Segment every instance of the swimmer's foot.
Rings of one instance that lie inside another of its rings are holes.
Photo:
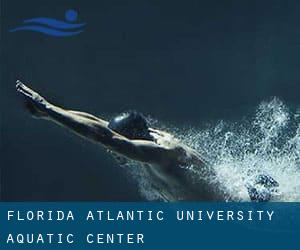
[[[21,82],[22,81],[17,80],[16,83],[16,89],[25,99],[25,105],[27,109],[34,117],[39,118],[47,116],[46,112],[44,112],[48,103],[47,102],[44,98],[34,91]]]

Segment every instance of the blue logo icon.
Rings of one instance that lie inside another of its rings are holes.
[[[65,12],[65,21],[63,21],[51,18],[42,17],[24,20],[23,25],[10,30],[10,32],[25,31],[30,31],[39,32],[50,36],[61,37],[73,36],[83,32],[83,28],[85,25],[85,23],[75,23],[79,14],[74,10],[70,9]]]

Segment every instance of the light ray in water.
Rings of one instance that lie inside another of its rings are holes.
[[[220,185],[219,189],[223,192],[231,199],[238,201],[249,201],[246,184],[252,181],[254,177],[261,173],[267,173],[280,183],[279,194],[273,199],[277,201],[300,201],[300,122],[299,111],[293,113],[289,109],[282,101],[277,98],[273,98],[272,100],[263,102],[257,108],[255,114],[248,118],[234,123],[223,121],[217,123],[204,130],[199,130],[193,129],[188,131],[184,130],[176,129],[176,135],[185,143],[200,152],[208,162],[214,166]],[[145,168],[137,167],[133,164],[129,164],[131,169],[130,173],[138,183],[141,192],[146,199],[154,200],[152,199],[162,198],[161,190],[151,184],[151,178],[145,170]],[[191,176],[203,178],[200,173],[191,168]],[[206,176],[207,181],[215,181]]]

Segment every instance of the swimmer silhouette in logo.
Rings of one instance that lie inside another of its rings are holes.
[[[141,114],[137,112],[125,112],[108,121],[87,113],[83,112],[66,109],[53,105],[40,95],[18,80],[16,86],[17,91],[25,98],[28,109],[35,118],[44,119],[57,123],[69,129],[79,135],[87,139],[100,144],[110,151],[125,159],[133,160],[142,163],[141,167],[145,167],[152,177],[153,185],[158,186],[161,194],[161,198],[166,201],[188,200],[222,201],[230,199],[223,190],[219,188],[219,184],[213,167],[195,150],[185,145],[172,135],[164,131],[150,127],[146,118]],[[273,195],[277,193],[278,184],[271,176],[262,174],[257,177],[253,183],[247,183],[246,187],[251,201],[268,201],[272,199]],[[191,180],[189,168],[191,166],[198,169],[203,175],[211,178],[204,178],[196,182]]]
[[[25,31],[32,31],[42,33],[50,36],[59,37],[64,37],[73,36],[79,34],[83,32],[83,28],[85,25],[85,23],[75,23],[78,18],[78,13],[74,10],[70,9],[65,12],[65,20],[61,20],[45,17],[41,17],[29,19],[24,20],[22,26],[17,27],[10,30],[10,32]]]

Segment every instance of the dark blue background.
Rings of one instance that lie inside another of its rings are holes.
[[[99,147],[74,136],[52,124],[31,119],[23,109],[22,102],[14,90],[15,80],[19,78],[40,92],[51,101],[64,107],[87,111],[107,118],[123,110],[136,109],[172,125],[198,125],[204,121],[222,119],[239,119],[263,100],[275,95],[287,102],[297,106],[300,102],[299,94],[300,58],[299,1],[275,0],[230,1],[226,0],[194,1],[120,1],[113,0],[101,1],[69,1],[65,0],[33,1],[1,0],[1,195],[2,200],[141,200],[135,184],[104,150]],[[66,38],[55,38],[32,32],[9,33],[8,30],[21,24],[22,20],[40,16],[63,19],[66,9],[78,10],[78,21],[87,23],[85,31],[77,36]]]

